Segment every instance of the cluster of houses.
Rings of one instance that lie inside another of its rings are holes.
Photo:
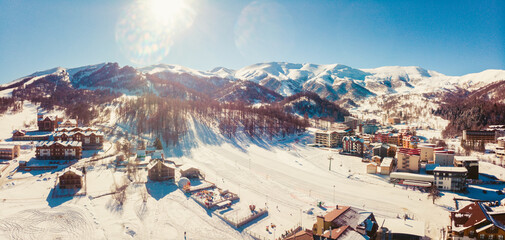
[[[312,229],[300,229],[300,231],[293,232],[286,235],[281,238],[287,240],[303,240],[326,239],[337,240],[382,239],[422,239],[424,236],[424,223],[410,220],[397,219],[385,219],[378,221],[372,212],[360,210],[354,207],[337,205],[335,208],[326,214],[316,217],[316,221],[313,225]],[[403,225],[408,225],[409,231],[404,230],[407,228],[402,228]]]
[[[175,182],[176,168],[180,173],[180,178],[186,178],[190,179],[197,178],[203,178],[203,175],[198,168],[185,164],[181,166],[177,166],[175,162],[165,158],[163,151],[156,149],[152,146],[145,147],[143,145],[134,144],[129,154],[134,157],[131,158],[124,155],[118,155],[115,162],[118,167],[125,167],[129,164],[138,169],[147,170],[147,176],[150,181],[170,181]]]
[[[370,161],[366,168],[367,173],[374,174],[391,175],[390,179],[396,183],[421,187],[429,187],[433,185],[442,190],[457,191],[465,191],[467,179],[479,180],[478,159],[474,157],[456,156],[455,152],[435,145],[426,143],[425,138],[416,135],[416,132],[407,128],[402,130],[390,129],[379,130],[376,122],[361,122],[352,117],[343,124],[335,125],[336,130],[316,131],[315,136],[315,145],[327,147],[342,147],[341,153],[363,157],[365,161]],[[464,131],[463,141],[489,141],[498,142],[498,148],[505,148],[505,137],[499,138],[501,131],[498,125],[491,130],[481,131]],[[399,119],[391,118],[387,120],[391,124],[398,124]],[[491,136],[488,132],[492,132]]]
[[[469,156],[456,156],[454,151],[444,149],[443,147],[437,147],[433,144],[418,144],[409,148],[401,147],[397,148],[395,156],[391,157],[391,155],[384,156],[384,149],[381,155],[372,156],[372,162],[367,165],[367,173],[378,173],[386,175],[390,175],[390,179],[395,182],[401,184],[420,187],[429,187],[433,185],[441,190],[456,191],[466,191],[467,179],[479,179],[478,158]]]
[[[103,148],[104,138],[104,134],[96,128],[92,127],[79,127],[76,119],[64,119],[57,116],[45,116],[42,114],[38,114],[37,119],[38,131],[34,131],[28,132],[24,130],[14,130],[12,137],[12,141],[37,141],[36,148],[36,159],[42,159],[59,160],[63,159],[68,160],[81,158],[83,150],[97,150]]]

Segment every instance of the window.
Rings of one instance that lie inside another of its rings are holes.
[[[493,240],[494,239],[494,235],[489,235],[488,238],[489,240]]]
[[[498,240],[504,240],[504,236],[502,235],[498,235]]]
[[[479,237],[479,239],[485,239],[485,234],[480,234]]]

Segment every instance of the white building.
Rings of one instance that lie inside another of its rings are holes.
[[[435,184],[439,190],[458,191],[462,191],[466,189],[466,182],[467,174],[468,170],[464,167],[436,167],[434,170]]]

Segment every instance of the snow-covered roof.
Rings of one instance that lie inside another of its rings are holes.
[[[434,172],[450,172],[465,173],[469,171],[464,167],[451,167],[439,166],[434,169]]]
[[[64,135],[68,136],[72,136],[77,134],[77,133],[81,134],[85,136],[89,136],[93,135],[98,136],[103,136],[104,134],[102,132],[98,131],[74,131],[70,132],[57,132],[53,133],[53,136],[57,136],[56,137]]]
[[[434,176],[432,175],[417,174],[413,173],[401,172],[393,172],[390,174],[390,178],[398,179],[411,180],[418,181],[433,182],[434,180]]]
[[[166,163],[161,160],[156,160],[158,159],[150,161],[148,165],[147,164],[147,169],[150,169],[159,163],[166,167],[168,167],[174,169],[175,169],[175,165],[173,164]]]
[[[478,161],[478,158],[477,157],[469,156],[456,156],[453,158],[457,161],[465,162],[468,161]]]
[[[195,170],[199,170],[197,168],[191,165],[185,164],[179,168],[180,170],[184,172],[188,170],[193,170],[191,169]]]
[[[62,174],[60,175],[63,175],[69,172],[75,173],[77,175],[82,177],[83,175],[82,171],[78,170],[75,168],[69,168],[65,170],[64,170]]]
[[[424,237],[425,235],[425,223],[421,221],[412,220],[408,219],[386,218],[384,219],[378,219],[377,218],[378,222],[383,222],[383,226],[388,228],[392,233],[397,234],[403,234],[415,236]]]
[[[0,143],[0,149],[11,149],[15,147],[16,145],[17,147],[17,144],[5,143]]]
[[[380,167],[390,167],[392,165],[393,159],[392,157],[384,157],[380,165]]]
[[[82,146],[82,142],[76,141],[42,141],[44,142],[40,142],[35,146],[40,147],[47,147],[51,146],[55,144],[59,144],[67,147],[69,146],[76,147],[80,147]]]
[[[60,127],[55,129],[55,132],[62,132],[79,131],[99,131],[99,129],[95,127]]]

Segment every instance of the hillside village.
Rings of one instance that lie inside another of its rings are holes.
[[[252,182],[237,182],[232,172],[238,171],[263,177],[254,181],[286,184],[285,180],[266,170],[272,162],[264,162],[249,155],[232,160],[226,167],[230,173],[224,175],[215,170],[226,166],[218,162],[210,163],[197,154],[192,157],[168,157],[161,140],[132,135],[118,128],[104,125],[96,126],[81,126],[77,120],[39,112],[35,115],[37,128],[14,129],[11,136],[1,141],[0,201],[9,206],[30,191],[40,193],[51,209],[57,209],[71,202],[79,204],[84,199],[93,202],[106,198],[109,211],[122,211],[134,198],[144,211],[150,208],[149,201],[160,201],[172,195],[185,196],[187,208],[198,208],[207,213],[206,221],[220,222],[230,228],[228,238],[275,239],[465,239],[478,236],[482,239],[502,239],[505,231],[500,215],[504,210],[501,201],[505,184],[502,179],[505,138],[505,126],[490,126],[479,131],[464,130],[462,138],[452,144],[440,139],[421,136],[418,132],[424,132],[395,117],[386,118],[383,122],[346,116],[343,122],[326,122],[324,129],[310,128],[306,134],[275,140],[280,142],[267,148],[283,157],[276,159],[278,167],[293,169],[285,171],[301,171],[314,177],[326,171],[324,179],[330,181],[325,188],[307,186],[302,192],[292,193],[289,201],[269,191],[264,193],[253,191]],[[418,212],[424,209],[390,210],[367,200],[354,203],[352,195],[347,196],[343,183],[363,189],[379,186],[388,190],[380,190],[372,198],[381,197],[381,191],[394,191],[401,198],[424,202],[421,206],[438,207],[436,211]],[[0,232],[5,236],[24,238],[31,235],[19,235],[23,227],[13,228],[0,219]],[[138,228],[124,226],[126,235],[139,238],[153,238],[152,233],[137,233]],[[45,190],[22,184],[31,179],[47,182]],[[107,236],[107,230],[102,234],[92,231],[95,239]],[[103,178],[103,171],[111,173],[109,180]],[[298,213],[286,215],[295,205]],[[188,229],[183,233],[190,236],[195,233]],[[175,231],[174,239],[181,236],[182,232]],[[444,213],[437,220],[433,219],[439,212]],[[336,195],[337,182],[341,188]],[[193,127],[195,134],[203,134]],[[293,158],[293,163],[283,162]],[[17,190],[20,183],[24,190]],[[219,152],[207,152],[215,156]],[[312,161],[308,166],[303,161]],[[244,154],[238,152],[229,156]]]

